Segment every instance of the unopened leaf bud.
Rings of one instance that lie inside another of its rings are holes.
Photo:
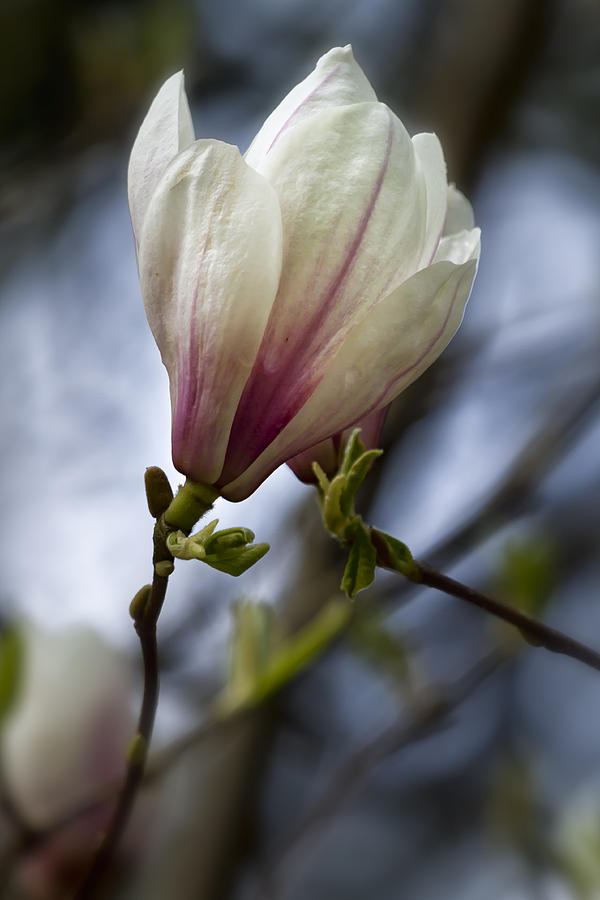
[[[160,468],[156,466],[151,466],[146,469],[145,474],[145,486],[148,508],[151,515],[155,518],[159,518],[166,510],[169,506],[173,498],[173,493],[167,477],[164,471]]]
[[[134,621],[138,621],[143,617],[152,589],[150,584],[146,584],[136,593],[130,604],[129,609],[130,616]]]

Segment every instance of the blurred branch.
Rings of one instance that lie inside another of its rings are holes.
[[[494,490],[470,516],[457,528],[446,536],[425,554],[438,566],[446,566],[459,557],[477,541],[481,541],[505,525],[515,514],[520,512],[538,490],[541,482],[563,458],[570,448],[586,432],[600,406],[600,379],[596,379],[575,402],[571,393],[560,398],[548,415],[546,421],[525,445]]]
[[[280,871],[299,847],[332,819],[364,783],[371,770],[384,758],[432,735],[447,725],[449,716],[488,678],[493,674],[507,657],[496,652],[479,662],[457,682],[439,695],[430,687],[423,690],[423,698],[414,698],[411,719],[408,723],[403,718],[387,727],[343,761],[322,793],[273,855],[273,860],[261,875],[261,887],[255,897],[278,897],[275,882]]]
[[[446,567],[459,559],[474,546],[492,535],[507,524],[527,506],[538,491],[541,483],[561,461],[572,446],[586,431],[600,407],[600,379],[596,379],[574,400],[572,394],[563,395],[551,410],[542,426],[524,446],[490,495],[485,498],[458,527],[451,531],[423,554],[437,567]],[[392,584],[381,589],[379,596],[383,601],[397,598],[398,590],[396,585]]]
[[[103,876],[126,826],[145,773],[147,751],[152,735],[158,700],[159,674],[156,626],[166,595],[168,576],[160,575],[155,569],[152,585],[143,608],[135,617],[135,627],[139,637],[143,659],[144,677],[143,695],[136,734],[129,749],[125,779],[118,794],[116,805],[100,845],[82,883],[75,894],[75,900],[88,900],[96,894]],[[165,557],[161,546],[154,558],[155,565]]]
[[[531,645],[543,647],[557,654],[565,655],[600,671],[600,654],[588,646],[497,600],[441,573],[421,562],[415,561],[418,582],[477,606],[498,618],[516,627]]]

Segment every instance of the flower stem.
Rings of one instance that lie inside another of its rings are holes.
[[[136,733],[129,747],[125,777],[117,798],[115,807],[101,843],[85,876],[75,895],[74,900],[90,900],[97,892],[129,819],[139,789],[144,779],[148,752],[155,720],[159,693],[159,672],[157,634],[157,624],[165,598],[169,577],[173,568],[173,558],[167,546],[167,537],[172,530],[190,531],[198,519],[210,509],[217,494],[212,489],[186,481],[163,514],[157,518],[153,536],[154,548],[153,558],[154,572],[151,587],[146,594],[140,592],[136,597],[141,599],[130,607],[141,648],[144,674],[143,696]]]

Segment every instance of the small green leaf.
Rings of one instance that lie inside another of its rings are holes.
[[[11,627],[0,634],[0,722],[4,719],[13,707],[17,697],[21,679],[24,657],[24,649],[21,634],[17,628]]]
[[[345,445],[344,452],[339,471],[342,474],[348,474],[354,463],[358,459],[364,454],[366,449],[360,438],[361,429],[356,427],[352,432]]]
[[[317,479],[318,487],[322,496],[326,494],[329,488],[330,483],[328,478],[326,474],[318,463],[315,460],[312,464],[313,471]]]
[[[392,536],[375,528],[370,528],[370,535],[377,554],[377,564],[382,567],[397,571],[412,580],[417,580],[417,569],[410,551],[406,545]]]
[[[352,516],[354,511],[354,503],[356,495],[371,467],[375,459],[382,455],[383,451],[378,449],[373,449],[364,452],[355,459],[346,476],[346,482],[344,486],[340,500],[340,504],[343,512],[348,516]]]
[[[234,548],[214,554],[206,555],[202,561],[213,568],[235,577],[239,576],[249,569],[263,557],[271,547],[268,543],[260,543],[258,544],[252,544],[244,547]]]
[[[345,592],[349,599],[354,599],[357,593],[366,588],[373,582],[377,560],[377,556],[367,529],[359,518],[352,523],[351,547],[342,581],[341,587]]]
[[[322,510],[323,520],[327,529],[333,534],[341,536],[347,524],[347,517],[344,513],[341,507],[341,497],[345,486],[346,480],[345,475],[339,474],[330,482],[329,487],[324,497],[322,505]]]

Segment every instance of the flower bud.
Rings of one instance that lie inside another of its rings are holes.
[[[443,153],[435,134],[408,135],[400,120],[377,97],[348,47],[332,49],[270,115],[243,157],[236,148],[215,140],[193,140],[181,72],[165,82],[150,109],[133,148],[129,170],[129,196],[145,310],[169,375],[173,416],[172,443],[174,465],[192,481],[215,487],[223,496],[236,501],[246,498],[279,464],[325,442],[319,452],[331,454],[345,429],[375,417],[437,358],[459,326],[478,264],[479,237],[468,201],[447,182]]]

